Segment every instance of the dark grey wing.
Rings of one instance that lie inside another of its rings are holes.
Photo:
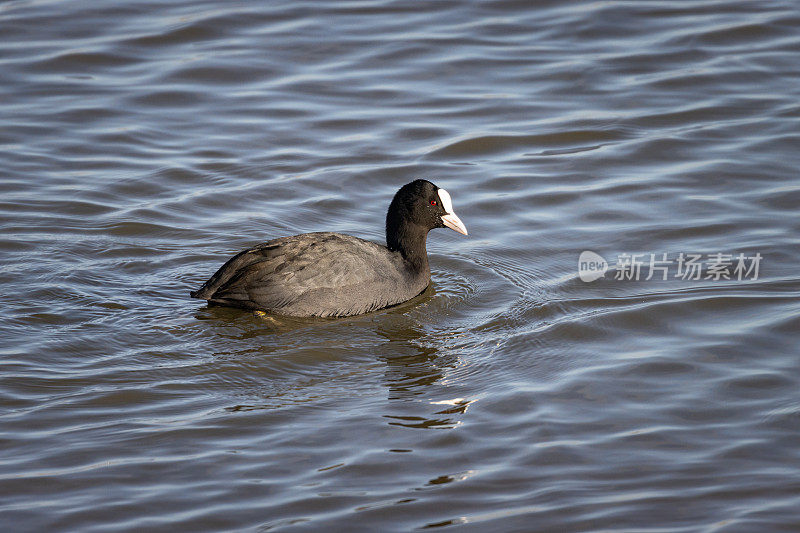
[[[267,268],[280,262],[275,260],[281,255],[281,239],[277,239],[256,246],[238,253],[230,259],[207,281],[196,291],[189,292],[192,298],[208,299],[213,298],[218,291],[238,277],[241,272],[250,267],[260,264]]]
[[[213,302],[242,307],[270,310],[291,315],[347,315],[361,313],[396,303],[408,298],[406,285],[397,264],[401,259],[381,245],[349,236],[332,233],[313,233],[273,240],[242,252],[227,262],[197,294]]]

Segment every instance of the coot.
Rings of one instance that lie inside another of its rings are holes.
[[[450,194],[428,181],[419,179],[405,185],[395,194],[386,216],[386,246],[347,235],[330,232],[310,233],[274,239],[243,251],[231,258],[198,290],[190,293],[193,298],[205,299],[210,303],[263,311],[290,316],[348,316],[364,313],[398,304],[417,296],[426,289],[430,281],[430,272],[426,249],[427,233],[434,228],[448,227],[467,236],[466,227],[454,213]]]

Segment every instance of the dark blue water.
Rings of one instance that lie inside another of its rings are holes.
[[[470,531],[797,531],[800,527],[800,274],[800,133],[800,11],[794,2],[381,2],[70,2],[54,1],[0,3],[0,317],[0,521],[8,531],[405,531],[437,527]],[[396,189],[415,178],[427,178],[448,190],[470,236],[436,229],[427,241],[434,282],[424,295],[398,308],[340,320],[268,319],[237,309],[211,308],[187,297],[233,253],[270,238],[310,231],[339,231],[382,242],[384,213]],[[607,262],[605,277],[589,282],[580,279],[578,257],[588,250]],[[679,256],[700,255],[699,279],[679,275]],[[757,275],[735,276],[738,256],[761,257]],[[623,279],[626,256],[642,260],[640,279]],[[650,255],[669,261],[650,272]]]

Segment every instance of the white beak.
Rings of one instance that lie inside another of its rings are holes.
[[[468,235],[467,229],[463,223],[453,211],[452,202],[450,195],[445,189],[438,189],[438,194],[441,200],[441,204],[447,213],[441,217],[443,223],[448,227],[464,235]]]

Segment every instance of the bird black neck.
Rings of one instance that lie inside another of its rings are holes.
[[[387,217],[386,232],[386,236],[387,246],[389,250],[399,252],[406,261],[410,264],[414,271],[419,272],[424,272],[428,271],[428,260],[426,248],[426,241],[428,229],[418,224],[397,218]]]

